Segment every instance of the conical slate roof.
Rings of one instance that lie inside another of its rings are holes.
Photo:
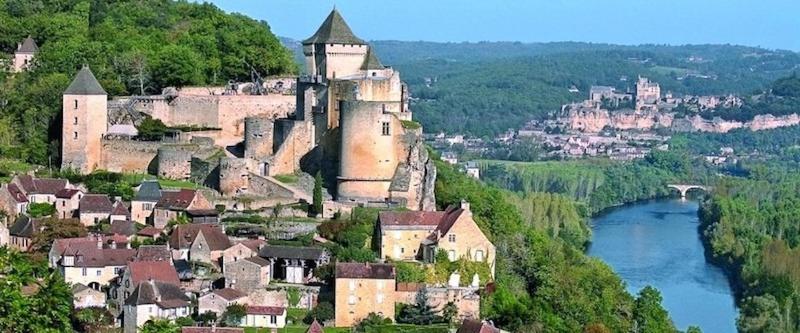
[[[38,47],[35,41],[29,36],[20,44],[17,50],[17,53],[34,53],[38,51]]]
[[[314,35],[303,41],[303,44],[354,44],[363,45],[367,43],[360,38],[356,37],[339,12],[334,8],[332,11]]]
[[[93,74],[89,67],[85,65],[77,74],[75,78],[66,90],[65,89],[64,95],[107,95],[106,91],[102,87]]]
[[[377,57],[373,51],[371,46],[370,46],[367,53],[363,64],[361,68],[363,70],[380,70],[385,68]]]

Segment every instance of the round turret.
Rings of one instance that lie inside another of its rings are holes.
[[[226,157],[221,159],[220,158],[219,175],[219,185],[221,193],[226,196],[231,196],[242,193],[247,190],[249,183],[249,169],[247,159]]]
[[[158,149],[158,173],[159,177],[171,179],[188,179],[191,174],[191,166],[192,152],[177,146],[163,146]]]
[[[245,153],[245,158],[260,160],[265,159],[273,154],[273,143],[274,121],[266,116],[262,116],[258,117],[245,117],[245,135],[244,139]]]

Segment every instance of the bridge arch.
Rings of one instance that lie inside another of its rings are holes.
[[[682,199],[685,199],[688,191],[694,189],[698,189],[702,190],[706,192],[710,191],[710,187],[704,185],[684,184],[669,184],[667,185],[669,188],[676,189],[680,194]]]

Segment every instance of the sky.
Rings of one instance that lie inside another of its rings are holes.
[[[340,11],[356,34],[365,40],[389,40],[455,42],[470,41],[511,41],[532,42],[573,41],[621,44],[734,44],[800,51],[800,0],[493,0],[489,1],[465,0],[210,0],[217,6],[229,12],[240,12],[256,19],[267,21],[276,35],[299,39],[310,37],[334,6]]]

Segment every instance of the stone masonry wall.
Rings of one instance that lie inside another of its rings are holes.
[[[103,169],[114,172],[141,173],[148,173],[154,170],[160,142],[150,142],[126,140],[110,140],[104,139],[102,142]]]

